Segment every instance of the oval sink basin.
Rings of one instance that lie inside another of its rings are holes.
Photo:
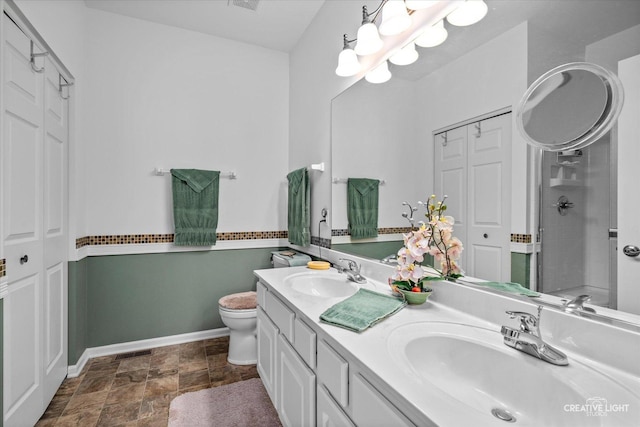
[[[338,298],[351,296],[357,292],[358,288],[356,284],[348,280],[345,276],[338,273],[301,273],[286,277],[284,283],[293,290],[300,293],[312,296],[324,298]]]
[[[501,334],[492,330],[461,324],[433,322],[420,322],[396,328],[388,342],[388,348],[397,366],[426,386],[437,389],[457,401],[456,405],[474,418],[462,422],[471,422],[475,425],[505,425],[506,420],[521,426],[620,426],[638,418],[638,398],[629,390],[609,377],[570,358],[568,366],[555,366],[504,345]],[[625,411],[608,411],[604,414],[588,413],[590,404],[594,399],[618,405],[628,404]]]

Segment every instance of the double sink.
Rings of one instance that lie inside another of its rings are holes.
[[[470,322],[468,317],[458,323],[449,318],[442,322],[431,318],[429,308],[408,308],[408,310],[424,310],[424,320],[387,327],[385,359],[391,360],[404,381],[414,385],[416,390],[423,390],[423,406],[430,405],[427,396],[445,396],[449,410],[458,412],[441,420],[455,420],[466,419],[476,425],[505,425],[509,423],[534,426],[541,425],[622,426],[640,422],[640,390],[634,388],[638,381],[618,381],[626,374],[590,360],[583,360],[577,355],[570,355],[568,366],[556,366],[504,345],[499,326],[492,328]],[[354,294],[361,286],[370,286],[381,292],[386,292],[386,285],[371,281],[367,284],[356,284],[334,270],[294,273],[285,278],[283,285],[307,300],[317,299],[327,303],[333,300],[337,302]],[[441,409],[423,408],[427,416],[432,411]],[[395,316],[385,321],[392,323]]]

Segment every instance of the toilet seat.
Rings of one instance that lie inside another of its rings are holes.
[[[257,295],[255,291],[247,291],[249,292],[244,292],[227,295],[219,299],[219,306],[220,310],[231,311],[248,311],[252,310],[255,311],[257,306]]]

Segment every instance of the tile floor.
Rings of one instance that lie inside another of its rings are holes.
[[[258,377],[255,365],[240,366],[227,363],[228,336],[214,339],[156,348],[152,349],[149,355],[116,360],[116,355],[90,359],[78,378],[66,378],[36,427],[61,426],[120,426],[124,427],[143,426],[167,426],[170,400],[181,394]]]

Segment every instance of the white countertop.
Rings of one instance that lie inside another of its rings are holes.
[[[430,299],[423,305],[409,306],[361,333],[357,333],[319,321],[320,313],[345,298],[323,298],[302,294],[285,285],[285,279],[292,274],[315,272],[305,267],[275,269],[257,270],[255,274],[274,291],[281,299],[297,309],[308,321],[338,344],[372,372],[384,383],[395,390],[394,396],[406,396],[415,411],[411,419],[418,413],[426,424],[430,421],[442,426],[459,426],[471,421],[478,426],[505,426],[505,422],[488,413],[481,412],[453,398],[404,366],[393,359],[392,354],[397,354],[397,349],[389,349],[390,338],[406,325],[414,325],[418,328],[427,328],[435,322],[442,323],[464,324],[496,332],[486,335],[498,345],[502,345],[501,325],[473,316]],[[514,349],[514,357],[521,358],[522,363],[529,364],[536,363],[539,368],[547,370],[564,369],[563,374],[582,365],[580,356],[564,349],[571,361],[569,367],[557,367],[531,357]],[[392,295],[388,284],[369,279],[367,284],[358,286],[385,294]],[[517,426],[539,425],[540,420],[527,418],[526,414],[518,418]],[[633,390],[639,386],[638,377],[627,377],[626,386]],[[433,283],[435,292],[446,292],[443,287],[451,287],[452,283]],[[501,312],[505,325],[513,323]],[[323,273],[336,274],[336,270],[332,269]],[[463,355],[473,359],[474,354]],[[475,297],[470,290],[469,298]],[[632,400],[637,401],[637,395]]]

